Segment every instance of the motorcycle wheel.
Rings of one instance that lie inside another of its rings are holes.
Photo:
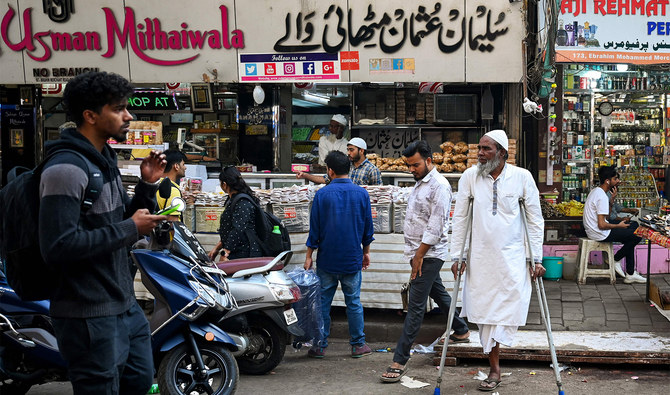
[[[212,394],[219,395],[233,394],[239,381],[239,372],[236,360],[226,348],[215,344],[198,344],[200,353],[207,370],[206,375],[200,375],[197,371],[196,360],[194,355],[186,345],[182,344],[169,352],[163,359],[158,370],[158,384],[161,394],[174,395]]]
[[[7,395],[24,395],[31,389],[31,384],[20,382],[3,383],[0,383],[0,394]]]
[[[273,321],[265,320],[253,315],[248,318],[248,322],[251,333],[250,338],[252,342],[257,342],[255,351],[251,354],[245,354],[237,358],[240,371],[246,374],[257,375],[262,375],[268,373],[280,363],[284,355],[287,343],[287,336]]]

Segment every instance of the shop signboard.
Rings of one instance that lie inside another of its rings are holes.
[[[307,81],[340,82],[340,65],[338,53],[331,54],[322,52],[320,53],[253,54],[239,54],[239,68],[240,82],[302,82]]]
[[[564,0],[559,2],[559,11],[556,41],[556,62],[599,63],[651,64],[670,63],[670,23],[666,22],[670,9],[670,5],[667,1],[645,0],[625,1],[603,0]]]
[[[174,94],[167,94],[163,92],[149,91],[136,91],[128,101],[128,111],[157,111],[162,112],[179,110]]]
[[[341,81],[395,82],[400,81],[411,82],[432,81],[457,82],[517,82],[522,78],[523,68],[521,44],[524,38],[523,3],[506,0],[481,0],[464,2],[460,0],[424,0],[417,2],[394,0],[359,2],[333,0],[326,2],[298,0],[275,1],[271,0],[257,0],[250,2],[264,11],[261,24],[257,13],[250,13],[238,6],[236,19],[238,26],[263,25],[263,35],[246,35],[245,47],[239,53],[307,53],[311,52],[344,53],[339,59],[348,61],[342,65]]]
[[[154,82],[311,81],[411,82],[430,81],[457,82],[517,82],[523,77],[522,42],[525,36],[523,2],[504,0],[423,0],[416,2],[401,0],[372,0],[368,2],[299,0],[249,0],[237,3],[233,0],[200,0],[186,3],[178,0],[127,0],[121,3],[102,0],[24,1],[11,0],[0,5],[0,67],[3,71],[1,83],[63,83],[77,75],[92,70],[116,72],[136,83]],[[243,56],[263,54],[281,59],[262,63],[262,73],[255,76],[244,74]],[[330,59],[315,59],[311,70],[308,60],[284,60],[279,57],[294,56],[326,56]]]
[[[90,70],[110,71],[122,75],[133,82],[206,81],[233,81],[238,79],[237,69],[229,66],[236,64],[237,54],[236,49],[244,46],[244,32],[234,26],[234,0],[199,0],[191,6],[185,6],[184,2],[175,0],[127,0],[123,3],[104,0],[30,1],[19,2],[15,0],[0,6],[0,67],[3,71],[2,83],[61,83]],[[15,70],[21,70],[24,78],[17,78]],[[16,56],[23,57],[23,65],[17,64]],[[5,73],[10,68],[12,82]]]
[[[420,133],[418,128],[406,128],[402,129],[381,127],[366,129],[360,131],[360,137],[365,140],[368,148],[368,152],[377,154],[381,157],[391,157],[396,158],[402,156],[402,151],[411,143],[420,139]]]

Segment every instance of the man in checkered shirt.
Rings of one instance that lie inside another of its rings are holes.
[[[350,140],[347,145],[347,151],[351,166],[349,173],[349,177],[356,185],[382,185],[381,173],[379,169],[367,160],[366,156],[367,144],[362,138],[356,137]],[[315,175],[304,172],[297,172],[297,178],[302,179],[306,179],[317,184],[329,183],[328,175],[321,176]]]

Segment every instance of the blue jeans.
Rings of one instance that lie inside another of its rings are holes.
[[[341,285],[345,299],[350,337],[350,344],[353,346],[363,345],[365,342],[363,308],[360,299],[361,280],[362,276],[360,271],[352,274],[332,274],[319,269],[317,265],[317,275],[319,276],[321,284],[321,309],[324,325],[323,338],[321,342],[321,347],[327,347],[331,323],[330,314],[331,304],[339,282]]]
[[[128,394],[143,395],[147,393],[153,382],[153,359],[149,326],[143,312],[136,302],[127,312],[117,315],[83,319],[73,318],[53,318],[53,324],[60,352],[68,366],[68,371],[74,394]]]

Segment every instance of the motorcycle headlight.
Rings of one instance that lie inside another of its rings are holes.
[[[232,308],[232,303],[228,294],[220,291],[213,287],[196,281],[190,280],[189,282],[191,286],[198,294],[201,298],[196,302],[201,305],[206,305],[217,308],[219,310],[226,310]]]

